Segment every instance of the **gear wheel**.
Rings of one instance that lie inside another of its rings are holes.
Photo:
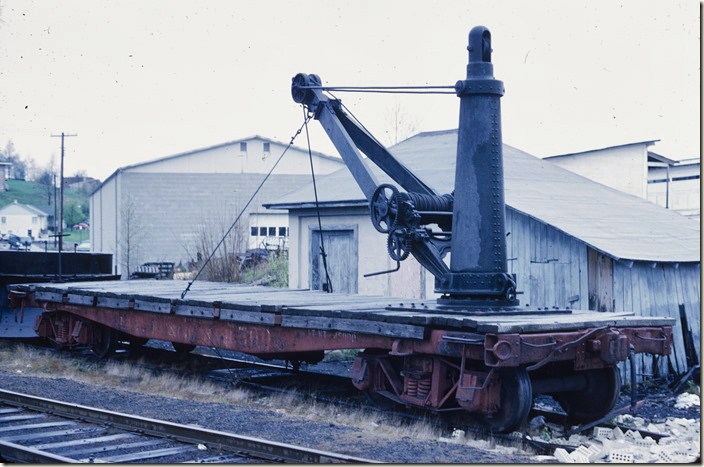
[[[412,244],[400,229],[396,229],[389,233],[387,240],[387,249],[391,258],[396,261],[402,261],[408,258],[412,249]]]

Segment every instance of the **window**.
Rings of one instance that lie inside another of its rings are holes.
[[[259,230],[259,235],[265,237],[267,233],[267,228],[265,227],[260,227]]]
[[[269,227],[268,230],[268,235],[271,236],[276,236],[276,227]]]
[[[258,228],[256,227],[251,227],[251,236],[257,236],[258,230]]]
[[[32,218],[32,224],[37,224],[38,220],[38,217],[34,216]]]
[[[247,143],[245,142],[241,142],[240,145],[240,151],[242,152],[246,152],[247,150]]]
[[[286,236],[286,232],[287,228],[285,227],[279,227],[279,236]]]
[[[268,142],[264,142],[263,145],[263,151],[266,153],[270,152],[270,143]]]
[[[2,216],[1,221],[2,224],[5,224],[6,222],[6,217],[4,216]]]

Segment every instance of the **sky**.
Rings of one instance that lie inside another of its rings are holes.
[[[507,91],[502,99],[503,142],[540,157],[660,138],[652,150],[675,160],[700,156],[700,3],[695,1],[416,1],[138,1],[68,0],[64,1],[0,0],[0,148],[10,139],[21,156],[32,156],[41,167],[60,154],[60,140],[49,135],[64,132],[79,135],[66,140],[66,175],[81,170],[102,180],[119,167],[257,134],[287,142],[302,122],[301,108],[290,98],[290,78],[299,72],[316,73],[330,86],[407,85],[450,85],[465,77],[467,34],[472,27],[481,24],[491,29],[495,78],[502,80]],[[409,96],[366,94],[340,94],[343,101],[372,133],[388,144],[392,139],[394,108],[408,122],[405,133],[457,128],[459,99],[452,95]],[[318,124],[310,136],[314,150],[336,155],[336,151]]]

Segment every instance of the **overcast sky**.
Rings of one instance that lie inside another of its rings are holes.
[[[503,80],[507,91],[502,100],[504,142],[541,157],[643,140],[662,139],[651,149],[675,160],[699,156],[700,112],[699,2],[627,1],[523,1],[366,1],[60,1],[0,0],[0,147],[11,139],[20,153],[46,165],[52,154],[59,155],[59,139],[49,135],[63,131],[80,135],[67,140],[66,174],[82,169],[101,180],[121,166],[258,134],[287,142],[302,120],[301,110],[290,98],[290,78],[298,72],[318,73],[328,85],[449,85],[465,77],[467,32],[476,24],[491,28],[496,78]],[[347,93],[339,97],[378,138],[387,142],[391,109],[399,105],[405,118],[414,121],[419,132],[457,127],[458,99],[454,96],[395,96]],[[334,154],[334,149],[320,128],[312,134],[313,149]]]

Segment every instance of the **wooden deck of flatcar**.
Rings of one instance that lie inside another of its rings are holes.
[[[498,315],[479,309],[461,311],[444,310],[433,300],[416,300],[343,294],[301,289],[288,289],[209,282],[195,282],[185,299],[180,299],[185,283],[178,281],[133,280],[45,284],[29,284],[12,286],[13,290],[20,292],[33,292],[36,301],[177,315],[294,328],[329,330],[396,337],[422,339],[429,328],[484,333],[519,333],[565,331],[604,326],[620,327],[673,325],[674,321],[668,318],[636,316],[632,313],[620,313],[573,310],[519,309],[518,313]]]

